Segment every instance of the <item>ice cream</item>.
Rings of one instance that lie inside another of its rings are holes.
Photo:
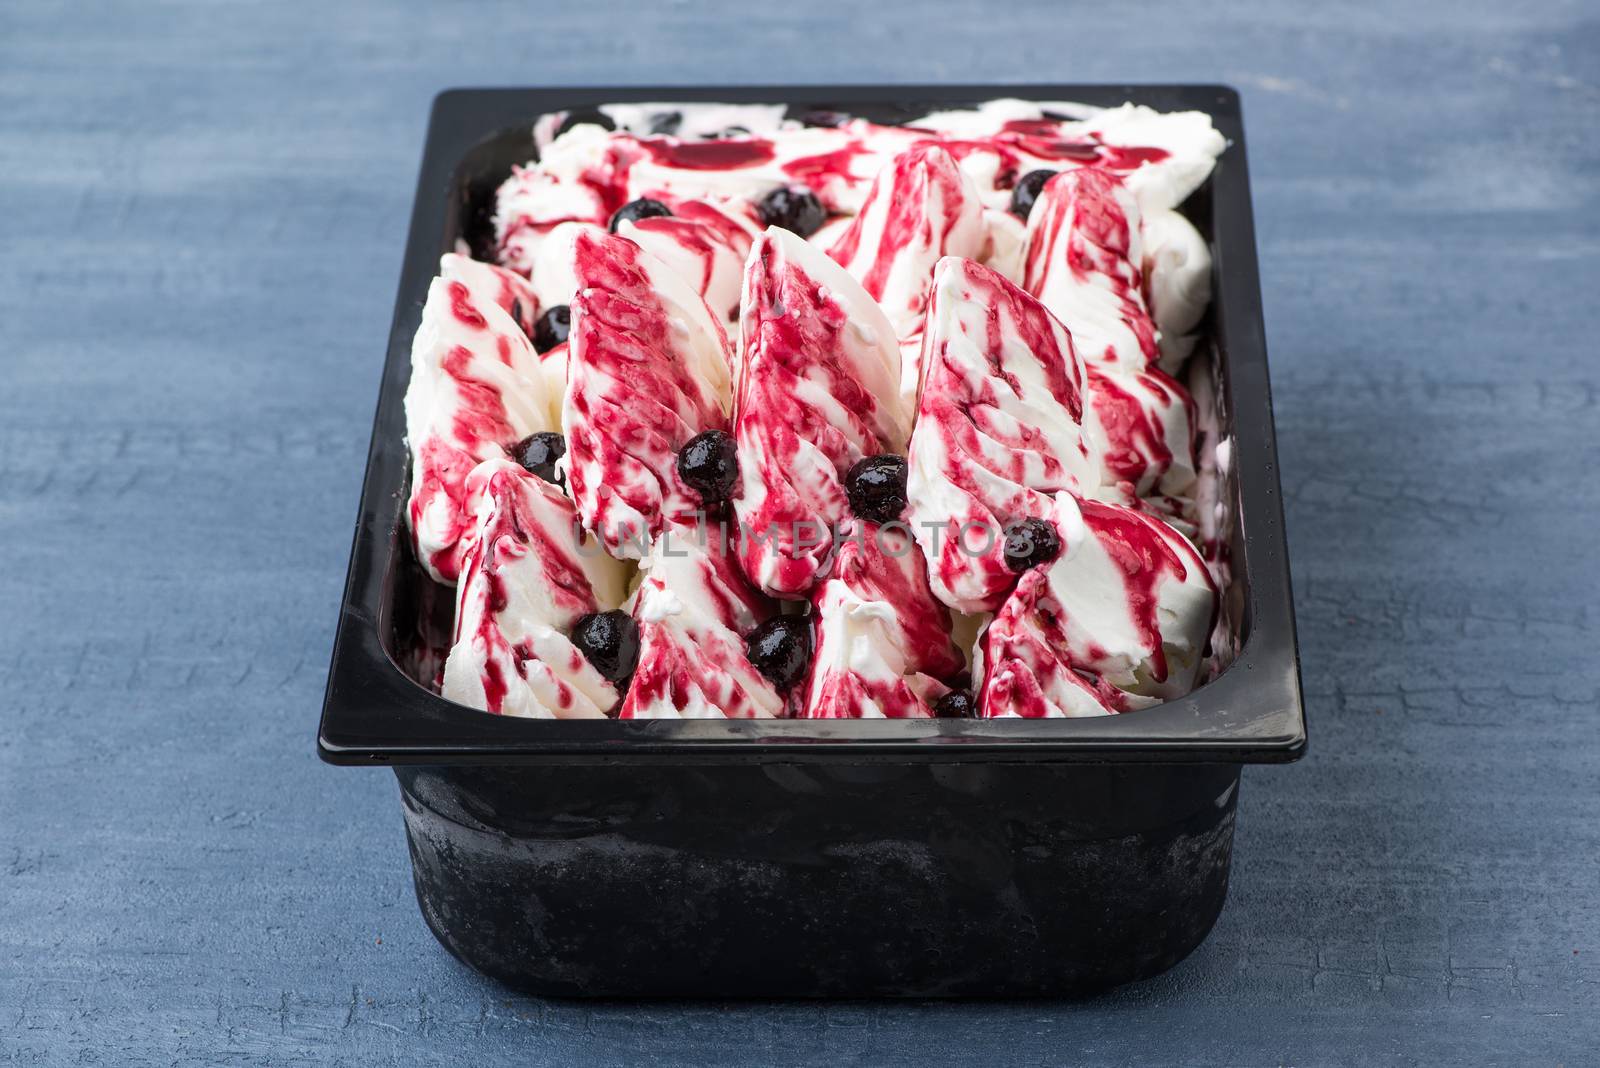
[[[784,711],[784,699],[747,659],[745,638],[774,612],[774,606],[749,585],[735,562],[729,542],[736,534],[716,526],[674,524],[665,529],[642,566],[643,578],[630,608],[639,629],[640,649],[638,665],[620,713],[622,719],[677,718],[774,718]]]
[[[1068,170],[1089,167],[1120,175],[1142,204],[1152,210],[1176,207],[1205,181],[1226,143],[1203,112],[1162,112],[1133,103],[1101,110],[1070,102],[1033,102],[1007,98],[989,101],[976,108],[932,113],[909,125],[935,133],[960,156],[963,167],[975,181],[989,206],[1002,209],[1017,178],[1035,169]]]
[[[698,293],[727,330],[736,331],[744,267],[752,241],[763,227],[750,202],[714,202],[669,198],[663,201],[673,214],[621,223],[616,232],[634,242],[674,271]]]
[[[440,259],[440,277],[448,282],[461,282],[477,299],[488,299],[510,315],[527,337],[532,337],[542,303],[527,279],[513,271],[495,265],[479,262],[459,253],[447,253]]]
[[[511,315],[525,299],[524,317],[531,312],[533,298],[510,273],[451,254],[443,258],[440,276],[432,282],[412,349],[412,375],[404,403],[412,466],[412,485],[406,513],[419,563],[438,581],[454,582],[460,569],[461,539],[469,527],[465,485],[468,473],[481,461],[505,456],[508,448],[529,434],[550,429],[550,405],[536,356],[523,328]]]
[[[1191,494],[1196,475],[1194,452],[1194,404],[1186,388],[1157,368],[1123,375],[1097,366],[1087,367],[1088,398],[1083,425],[1087,441],[1100,466],[1099,487],[1088,492],[1113,503],[1136,504],[1137,499],[1154,496],[1181,498]]]
[[[1138,204],[1122,182],[1098,169],[1084,168],[1063,173],[1049,180],[1032,208],[1028,223],[1024,286],[1069,329],[1079,354],[1087,363],[1104,365],[1125,373],[1142,372],[1159,359],[1155,327],[1145,303],[1142,272],[1143,248]]]
[[[962,612],[994,611],[1017,578],[1003,560],[1003,532],[1017,520],[1048,515],[1058,490],[1086,492],[1100,484],[1097,459],[1083,433],[1085,373],[1069,335],[1039,302],[993,271],[970,261],[947,258],[937,266],[924,341],[925,380],[909,451],[908,520],[929,562],[931,588],[943,603]]]
[[[936,112],[899,128],[841,115],[812,115],[801,121],[768,106],[668,103],[607,106],[603,111],[621,129],[611,132],[594,123],[545,122],[535,128],[540,160],[517,169],[498,192],[494,217],[499,262],[524,273],[533,269],[541,245],[560,223],[577,221],[603,225],[623,204],[641,197],[753,202],[775,189],[791,187],[813,190],[829,212],[847,217],[863,211],[871,183],[894,157],[922,145],[939,144],[958,164],[986,208],[1004,213],[1017,180],[1032,170],[1094,168],[1120,175],[1149,211],[1175,207],[1203,181],[1226,144],[1203,113],[1164,113],[1136,105],[1100,110],[1075,104],[1001,99],[970,109]]]
[[[1145,298],[1147,274],[1165,302],[1171,325],[1181,331],[1196,325],[1209,295],[1209,257],[1192,226],[1170,209],[1152,213],[1161,247],[1151,259],[1137,202],[1121,181],[1103,172],[1085,169],[1050,178],[1033,206],[1029,220],[1025,284],[1070,332],[1088,368],[1090,399],[1084,429],[1101,468],[1097,488],[1087,492],[1104,500],[1140,507],[1182,524],[1190,524],[1188,497],[1194,480],[1193,404],[1186,389],[1159,368],[1164,362],[1155,324]],[[1180,334],[1174,354],[1193,345]]]
[[[909,718],[931,716],[931,704],[948,691],[950,681],[965,670],[965,660],[951,638],[950,612],[930,592],[924,558],[906,529],[857,521],[846,534],[828,578],[817,587],[812,596],[813,654],[810,676],[798,715],[807,718]]]
[[[619,694],[573,644],[568,635],[581,616],[618,606],[625,594],[625,566],[603,553],[591,537],[580,540],[574,507],[559,489],[507,459],[494,459],[476,466],[464,482],[473,522],[463,545],[454,643],[444,668],[442,696],[469,706],[499,714],[538,718],[598,718],[615,708]]]
[[[918,355],[935,264],[945,255],[976,259],[985,252],[988,239],[983,209],[971,180],[965,177],[950,154],[936,144],[924,142],[892,158],[873,181],[861,212],[829,249],[829,255],[846,268],[883,309],[902,346],[901,392],[908,410],[914,409],[920,376]]]
[[[424,309],[406,404],[414,473],[408,513],[423,566],[457,589],[457,639],[442,674],[447,697],[503,714],[639,718],[845,718],[1091,714],[1130,710],[1185,693],[1217,656],[1214,574],[1223,576],[1224,442],[1211,430],[1198,457],[1195,430],[1206,418],[1174,375],[1197,343],[1211,295],[1207,242],[1176,207],[1206,178],[1225,144],[1205,115],[999,99],[897,125],[768,105],[624,104],[540,118],[533,131],[539,159],[514,169],[495,196],[495,266],[447,256]],[[641,581],[623,602],[628,559],[641,560]]]
[[[1024,222],[1009,210],[986,207],[983,212],[985,223],[986,241],[983,251],[977,258],[979,262],[999,273],[1010,281],[1019,285],[1022,283],[1026,251],[1026,228]]]
[[[1026,572],[979,639],[980,707],[985,717],[1049,717],[1099,715],[1136,710],[1186,694],[1194,687],[1217,606],[1216,589],[1194,545],[1172,528],[1143,512],[1092,501],[1079,501],[1062,492],[1049,519],[1061,539],[1060,555],[1052,562]]]
[[[621,165],[613,138],[599,125],[578,124],[543,147],[538,162],[515,168],[497,192],[494,221],[497,257],[501,264],[525,274],[533,270],[543,242],[561,223],[578,222],[604,226],[624,201],[621,188]]]
[[[622,236],[584,232],[575,236],[575,272],[582,291],[573,300],[563,421],[568,447],[566,470],[582,521],[614,556],[639,559],[667,521],[687,518],[703,508],[698,494],[684,484],[677,470],[677,453],[689,439],[705,430],[726,428],[729,393],[729,357],[727,336],[702,299],[673,270]]]
[[[1176,211],[1168,209],[1144,213],[1142,225],[1143,267],[1151,314],[1159,334],[1160,364],[1169,374],[1176,374],[1193,349],[1196,339],[1194,332],[1204,315],[1211,300],[1211,257],[1205,241],[1189,220]]]
[[[831,553],[832,535],[849,511],[842,479],[852,464],[868,455],[905,452],[911,417],[899,399],[900,355],[893,331],[881,308],[847,272],[818,249],[787,231],[771,227],[754,244],[747,267],[742,298],[740,356],[733,428],[740,465],[740,491],[734,502],[744,532],[738,553],[746,574],[763,592],[794,599],[806,595],[821,576]]]
[[[1143,160],[1139,166],[1110,168],[1122,174],[1124,182],[1147,212],[1176,208],[1206,181],[1227,143],[1204,112],[1164,112],[1131,103],[1098,111],[1086,117],[1077,132],[1107,147],[1112,155],[1123,160]]]

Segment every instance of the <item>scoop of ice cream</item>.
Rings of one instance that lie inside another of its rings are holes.
[[[475,466],[465,482],[472,509],[472,529],[464,541],[454,644],[445,665],[442,694],[453,701],[498,714],[540,718],[597,718],[605,715],[618,701],[617,691],[567,638],[573,626],[584,614],[617,607],[626,593],[625,566],[605,555],[591,538],[582,538],[572,503],[556,487],[504,458]]]
[[[773,605],[750,587],[735,563],[730,532],[716,525],[671,524],[662,532],[642,566],[644,576],[630,607],[639,628],[640,646],[639,661],[619,718],[773,718],[783,713],[784,699],[747,659],[745,638],[773,612]]]
[[[860,213],[830,248],[828,254],[860,282],[864,290],[881,305],[903,348],[915,355],[925,322],[934,266],[945,255],[975,259],[983,253],[988,235],[976,190],[947,151],[933,143],[921,143],[892,158],[874,179]],[[918,360],[903,360],[900,388],[907,407],[913,407],[919,381]]]
[[[529,281],[511,270],[474,260],[467,256],[456,253],[447,253],[440,260],[440,277],[447,281],[464,283],[472,293],[491,300],[508,313],[528,337],[532,337],[534,325],[540,311],[541,303]]]
[[[1197,338],[1195,332],[1211,300],[1211,257],[1206,242],[1187,218],[1173,210],[1145,212],[1142,225],[1143,268],[1149,300],[1149,308],[1159,335],[1160,365],[1168,374],[1176,374],[1193,349]]]
[[[700,296],[670,268],[622,236],[584,232],[576,236],[574,266],[582,290],[573,301],[563,421],[569,447],[566,459],[573,496],[584,523],[613,555],[638,559],[666,521],[690,516],[703,507],[699,495],[683,482],[677,470],[677,453],[689,439],[708,429],[726,429],[729,400],[729,354],[726,334]]]
[[[1127,373],[1142,372],[1159,358],[1155,329],[1144,301],[1142,269],[1143,258],[1139,206],[1121,181],[1098,169],[1084,168],[1059,174],[1047,183],[1034,204],[1028,222],[1024,286],[1070,330],[1076,348],[1086,363],[1107,365]]]
[[[1017,579],[1002,557],[1004,531],[1017,520],[1050,515],[1053,495],[1060,490],[1085,492],[1099,484],[1099,466],[1083,434],[1085,372],[1068,334],[1039,302],[993,271],[970,261],[947,258],[937,266],[924,343],[925,380],[909,451],[908,520],[929,562],[931,589],[944,604],[963,612],[993,611]]]
[[[1027,571],[980,638],[978,669],[983,677],[979,708],[985,717],[1049,717],[1100,715],[1142,708],[1189,693],[1195,683],[1217,605],[1216,591],[1203,561],[1188,540],[1158,519],[1136,510],[1072,497],[1059,493],[1051,519],[1062,544],[1056,560]]]
[[[752,242],[761,227],[750,202],[715,202],[666,198],[671,214],[622,223],[616,232],[632,240],[678,274],[695,290],[727,329],[735,329],[745,262]]]
[[[1158,369],[1124,375],[1098,366],[1087,367],[1088,397],[1084,422],[1085,436],[1100,466],[1100,488],[1091,495],[1117,503],[1134,505],[1136,498],[1158,495],[1176,498],[1191,494],[1196,474],[1194,451],[1194,404],[1186,387]]]
[[[1146,211],[1176,208],[1204,183],[1227,144],[1204,111],[1164,112],[1141,105],[1127,103],[1091,114],[1077,130],[1137,165],[1125,169],[1126,184]]]
[[[619,155],[620,142],[602,127],[594,124],[576,124],[542,148],[539,161],[513,168],[511,176],[497,189],[494,220],[498,263],[525,274],[532,273],[543,242],[556,227],[566,222],[583,222],[604,226],[624,201],[623,188],[628,157]]]
[[[965,669],[964,657],[952,641],[950,613],[930,592],[925,559],[907,530],[860,521],[840,547],[829,576],[812,592],[813,658],[800,715],[805,718],[905,718],[930,716],[930,705],[948,690],[946,682]]]
[[[820,577],[831,551],[832,534],[849,511],[843,476],[860,458],[885,452],[904,453],[911,417],[898,395],[900,353],[891,327],[878,305],[847,272],[823,253],[788,231],[771,227],[756,242],[748,262],[741,303],[741,341],[733,424],[740,466],[740,488],[734,503],[747,536],[741,539],[740,560],[750,580],[765,592],[782,597],[803,597]]]
[[[561,293],[558,300],[548,301],[530,281],[512,270],[474,260],[462,255],[451,253],[442,258],[440,276],[448,280],[464,282],[477,293],[496,293],[495,301],[513,317],[530,340],[537,340],[536,325],[542,312],[555,304],[565,305],[571,300],[571,292]],[[559,428],[561,400],[565,382],[565,344],[537,353],[544,385],[542,392],[548,411],[548,426]],[[562,224],[567,227],[579,227],[587,224]]]
[[[411,493],[406,512],[419,561],[436,581],[454,583],[460,567],[460,541],[470,525],[465,488],[466,475],[481,461],[506,455],[506,449],[531,433],[554,429],[538,359],[523,329],[500,303],[511,289],[502,273],[476,270],[458,257],[446,257],[448,275],[433,280],[412,347],[412,374],[404,403],[413,467]]]

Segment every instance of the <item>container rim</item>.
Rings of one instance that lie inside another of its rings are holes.
[[[1271,405],[1258,268],[1239,93],[1225,85],[943,85],[684,86],[448,89],[435,96],[429,122],[318,736],[319,756],[339,765],[437,764],[810,763],[1008,762],[1279,763],[1302,756],[1306,733]],[[936,106],[974,104],[997,96],[1114,106],[1126,101],[1166,110],[1204,110],[1229,143],[1211,177],[1215,271],[1220,280],[1214,299],[1229,325],[1226,364],[1232,401],[1240,532],[1246,552],[1233,564],[1247,573],[1249,631],[1237,658],[1223,673],[1186,697],[1128,715],[1076,719],[932,720],[529,720],[477,712],[446,700],[410,679],[383,646],[408,465],[402,401],[408,379],[411,334],[445,239],[450,194],[462,159],[476,146],[545,112],[617,102],[779,103],[812,107],[905,107],[907,118]]]

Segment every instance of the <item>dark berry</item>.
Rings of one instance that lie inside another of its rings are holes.
[[[897,455],[883,454],[864,458],[853,465],[846,476],[846,489],[852,510],[859,517],[877,523],[888,523],[897,520],[907,505],[907,486],[908,468],[906,458]]]
[[[745,137],[750,136],[751,131],[744,126],[734,125],[726,128],[720,132],[719,137],[724,138]]]
[[[1013,190],[1010,207],[1012,213],[1026,222],[1034,204],[1046,183],[1058,173],[1048,169],[1039,169],[1027,173],[1018,181]]]
[[[570,309],[568,305],[556,305],[546,310],[535,323],[532,341],[537,352],[544,353],[567,341],[570,329]]]
[[[672,211],[660,201],[648,198],[640,198],[625,204],[610,218],[609,231],[615,233],[622,222],[636,222],[643,219],[655,217],[671,217]]]
[[[977,718],[977,707],[973,695],[965,690],[952,690],[936,701],[932,707],[935,718]]]
[[[615,121],[597,109],[587,108],[572,111],[563,119],[558,130],[558,134],[567,132],[574,126],[581,124],[590,124],[597,125],[607,131],[613,131],[617,129]]]
[[[658,113],[652,116],[648,125],[648,133],[652,135],[675,135],[680,128],[683,118],[682,112],[675,110]]]
[[[1008,568],[1018,573],[1053,560],[1060,554],[1061,544],[1057,532],[1049,522],[1038,518],[1029,518],[1009,529],[1005,536],[1003,547],[1004,560]]]
[[[801,679],[807,672],[811,656],[810,620],[806,617],[779,615],[768,620],[756,628],[747,638],[747,656],[754,667],[780,690],[786,690]]]
[[[828,128],[837,128],[849,121],[850,117],[847,113],[837,111],[821,109],[813,109],[801,113],[797,118],[804,126]]]
[[[509,309],[509,313],[518,326],[525,329],[526,325],[523,317],[524,313],[523,305],[519,299],[514,299]]]
[[[807,189],[780,187],[772,191],[758,203],[757,208],[764,225],[784,228],[803,238],[808,238],[821,228],[826,219],[826,213],[817,197]]]
[[[706,505],[713,505],[728,498],[739,476],[739,464],[733,440],[728,434],[720,430],[708,430],[690,439],[679,452],[677,459],[677,470],[684,483],[698,492]]]
[[[601,675],[619,687],[623,687],[634,672],[639,654],[639,637],[637,624],[627,613],[620,610],[588,614],[578,620],[572,631],[571,640]]]
[[[565,453],[566,448],[563,436],[556,432],[539,432],[526,437],[512,448],[512,457],[527,471],[552,484],[563,485],[564,479],[557,478],[556,463]]]

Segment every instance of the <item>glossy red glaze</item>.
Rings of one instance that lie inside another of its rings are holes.
[[[748,168],[770,161],[775,154],[771,142],[761,138],[746,138],[705,141],[683,141],[673,138],[643,138],[637,142],[654,162],[675,168],[693,170],[730,170]]]

